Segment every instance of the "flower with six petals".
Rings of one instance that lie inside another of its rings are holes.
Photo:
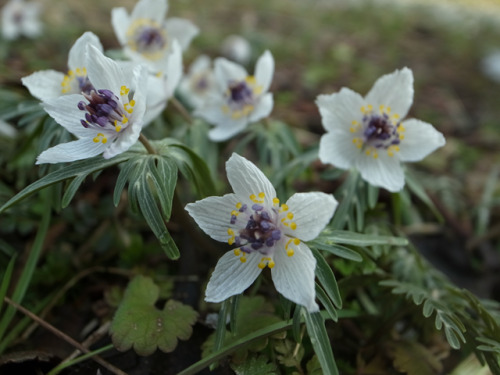
[[[285,204],[280,204],[273,186],[261,171],[253,163],[234,153],[226,164],[227,175],[234,192],[220,197],[210,197],[187,205],[186,209],[202,229],[215,240],[235,244],[237,248],[227,253],[220,259],[208,284],[206,292],[206,302],[220,302],[234,295],[241,293],[250,286],[266,266],[270,268],[273,280],[278,292],[288,299],[307,308],[309,312],[318,311],[318,306],[315,300],[315,275],[316,261],[305,241],[312,241],[330,221],[336,208],[337,203],[333,196],[319,192],[294,194]]]
[[[321,137],[319,153],[320,160],[326,164],[332,164],[341,169],[355,168],[360,172],[363,179],[375,186],[382,187],[392,192],[396,192],[404,188],[405,178],[400,162],[412,162],[419,161],[438,148],[445,144],[445,138],[432,125],[416,119],[403,120],[410,109],[413,99],[413,75],[411,69],[405,68],[379,78],[365,98],[348,88],[342,88],[338,93],[318,96],[316,103],[319,108],[326,133]]]

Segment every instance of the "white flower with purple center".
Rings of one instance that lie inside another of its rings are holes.
[[[186,209],[202,229],[213,239],[238,246],[220,259],[208,284],[205,299],[209,302],[220,302],[247,289],[266,266],[270,268],[273,280],[278,292],[288,299],[307,308],[311,312],[319,310],[315,300],[315,275],[316,261],[305,241],[312,241],[330,221],[337,206],[337,202],[332,195],[317,192],[295,194],[284,204],[280,204],[273,186],[261,171],[253,163],[234,153],[226,164],[227,175],[234,192],[220,197],[210,197],[187,205]]]
[[[207,99],[202,107],[197,109],[194,114],[204,119],[216,127],[209,132],[209,138],[217,142],[226,140],[245,129],[247,125],[266,117],[271,113],[273,106],[273,95],[267,92],[271,84],[274,72],[274,60],[271,52],[267,51],[257,60],[254,76],[249,75],[243,67],[224,58],[215,59],[214,69],[217,86],[217,90]]]
[[[59,97],[64,95],[84,93],[89,94],[94,88],[90,82],[87,72],[85,55],[86,51],[86,45],[90,44],[94,46],[102,53],[103,48],[98,37],[91,32],[85,32],[75,43],[70,50],[68,60],[68,73],[66,74],[52,70],[39,71],[21,79],[24,86],[26,86],[32,95],[38,99],[43,101]]]
[[[28,2],[21,0],[11,0],[6,3],[2,9],[1,31],[4,38],[8,40],[14,40],[22,35],[28,38],[36,38],[42,34],[42,25],[39,18],[41,8],[40,4],[34,1]]]
[[[37,159],[37,164],[68,162],[89,158],[102,153],[104,158],[108,159],[129,149],[138,139],[142,128],[146,102],[146,97],[148,70],[145,65],[139,65],[133,69],[133,78],[135,90],[132,100],[129,99],[130,88],[125,85],[132,79],[126,76],[116,62],[104,56],[100,50],[89,43],[87,46],[86,63],[89,78],[94,88],[90,93],[74,94],[46,100],[42,104],[50,116],[69,131],[80,139],[76,141],[57,145],[41,153]]]
[[[194,108],[201,108],[207,99],[216,89],[216,81],[211,66],[211,59],[205,55],[199,55],[190,66],[187,74],[183,78],[179,86],[179,91],[184,99]]]
[[[363,179],[375,186],[382,187],[392,192],[396,192],[402,189],[405,183],[404,171],[400,163],[420,161],[433,151],[445,144],[444,136],[431,125],[422,121],[414,119],[402,120],[407,115],[413,100],[413,75],[411,69],[405,68],[379,78],[365,98],[348,88],[342,88],[338,93],[318,96],[316,103],[319,108],[326,133],[322,137],[320,142],[319,157],[324,164],[332,164],[341,169],[355,168],[360,172]]]
[[[199,29],[189,21],[179,18],[173,18],[165,19],[168,8],[168,4],[167,0],[140,0],[135,6],[130,16],[124,7],[112,9],[112,22],[117,38],[124,49],[125,54],[133,61],[147,64],[150,70],[155,73],[162,72],[164,68],[168,55],[172,48],[173,40],[177,40],[184,51],[187,48],[194,37],[199,33]]]

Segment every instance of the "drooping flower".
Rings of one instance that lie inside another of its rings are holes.
[[[117,38],[124,49],[125,54],[133,61],[147,64],[150,70],[155,73],[162,72],[169,54],[173,46],[173,39],[177,40],[184,51],[187,48],[194,37],[198,34],[199,30],[196,26],[189,21],[179,18],[173,18],[165,19],[168,8],[168,4],[167,0],[138,0],[130,16],[124,7],[112,9],[112,22]]]
[[[42,24],[39,18],[41,9],[40,4],[35,2],[26,2],[22,0],[11,0],[6,3],[2,10],[2,34],[5,39],[10,40],[18,39],[21,35],[29,38],[35,38],[42,34]]]
[[[254,76],[250,76],[243,67],[224,58],[215,59],[215,74],[217,89],[205,102],[203,106],[193,113],[216,126],[209,133],[209,138],[214,141],[223,141],[228,139],[240,132],[250,123],[255,122],[266,117],[271,113],[273,106],[273,95],[267,92],[271,84],[274,71],[274,60],[270,52],[266,51],[257,61]]]
[[[319,192],[294,194],[285,204],[280,205],[275,189],[262,172],[253,163],[234,153],[226,164],[228,178],[234,192],[220,197],[210,197],[187,205],[186,209],[202,229],[215,240],[236,245],[236,249],[227,253],[220,259],[208,284],[205,299],[209,302],[220,302],[247,289],[266,266],[270,268],[273,280],[278,292],[288,299],[307,308],[310,312],[319,310],[315,300],[315,275],[316,261],[310,249],[303,241],[313,240],[329,222],[338,204],[333,196]]]
[[[205,55],[200,55],[191,65],[187,73],[183,78],[179,86],[179,91],[182,96],[193,108],[198,108],[202,107],[206,100],[216,89],[216,84],[213,72],[211,68],[211,59]]]
[[[60,144],[41,153],[37,159],[37,164],[67,162],[89,158],[103,153],[104,158],[108,159],[127,150],[138,140],[141,131],[146,104],[146,95],[148,70],[145,65],[139,65],[133,70],[135,92],[132,100],[128,100],[130,88],[123,84],[131,79],[125,75],[116,62],[104,56],[100,50],[91,44],[87,44],[86,53],[86,65],[89,79],[93,87],[90,93],[72,94],[46,100],[42,104],[50,116],[69,131],[80,139],[76,141]]]
[[[86,45],[90,44],[94,46],[102,53],[103,48],[98,37],[91,32],[85,32],[75,43],[70,50],[68,60],[68,72],[66,75],[60,72],[53,70],[47,70],[36,72],[28,76],[21,79],[24,86],[26,86],[32,95],[38,99],[44,101],[65,95],[85,93],[89,94],[94,88],[90,82],[87,72],[87,68],[85,55],[86,51]]]
[[[399,163],[420,161],[433,151],[445,144],[444,136],[431,125],[420,120],[410,119],[404,121],[413,101],[413,75],[411,69],[405,68],[379,78],[365,98],[347,88],[342,88],[338,93],[318,96],[316,103],[320,111],[326,132],[320,140],[319,158],[324,164],[332,164],[341,169],[355,168],[360,172],[363,179],[375,186],[382,187],[392,192],[400,191],[405,185],[404,171]]]
[[[175,39],[172,44],[172,49],[167,58],[163,72],[159,75],[154,75],[150,74],[148,77],[148,89],[146,99],[146,112],[144,118],[144,124],[145,126],[152,122],[166,107],[169,99],[172,97],[181,80],[183,74],[182,55],[181,47]]]
[[[221,46],[221,51],[222,55],[231,60],[242,65],[248,64],[251,58],[252,54],[252,49],[250,44],[248,40],[239,35],[229,35],[222,41]]]

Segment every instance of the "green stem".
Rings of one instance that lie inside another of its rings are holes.
[[[106,346],[98,349],[76,358],[73,360],[66,362],[64,362],[60,364],[51,370],[47,375],[55,375],[57,374],[64,369],[71,366],[88,359],[103,352],[110,350],[114,348],[113,344],[110,344]]]
[[[144,135],[142,132],[139,137],[139,140],[144,146],[150,155],[151,154],[156,154],[156,152],[152,146],[149,141]]]
[[[192,125],[194,121],[190,114],[187,110],[182,103],[173,96],[172,97],[170,100],[174,106],[184,118],[188,123]]]
[[[277,333],[285,331],[291,328],[292,324],[292,320],[288,323],[283,321],[258,330],[235,341],[228,346],[221,349],[211,354],[176,375],[190,375],[195,374],[212,363],[219,360],[232,353],[241,347],[246,346],[260,339],[271,336]],[[353,318],[359,316],[359,313],[351,310],[340,310],[338,312],[339,318]],[[331,318],[327,311],[324,310],[320,312],[324,319],[331,319]]]

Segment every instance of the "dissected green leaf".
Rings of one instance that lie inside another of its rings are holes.
[[[414,341],[397,341],[389,344],[389,353],[393,360],[393,365],[398,371],[412,375],[429,375],[441,373],[443,367],[440,361],[425,347],[419,343]]]
[[[306,366],[308,375],[323,375],[323,372],[317,355],[314,355],[311,359],[307,364]]]
[[[159,288],[150,278],[142,276],[136,276],[129,284],[125,293],[123,300],[114,317],[110,330],[113,343],[118,350],[124,351],[133,347],[137,354],[145,356],[152,354],[158,348],[166,353],[175,350],[179,339],[186,340],[192,335],[192,326],[196,321],[198,313],[190,307],[173,300],[168,300],[162,311],[155,308],[155,304],[159,296]]]
[[[273,363],[268,363],[269,359],[267,356],[262,354],[258,356],[255,354],[248,357],[245,362],[238,364],[232,363],[231,367],[237,375],[275,375],[276,373],[277,365]]]
[[[277,352],[281,354],[277,356],[277,358],[281,364],[287,367],[298,367],[304,355],[305,351],[303,345],[300,345],[288,339],[278,340],[274,347]]]
[[[230,332],[226,332],[224,346],[225,347],[231,344],[241,338],[253,332],[281,321],[279,317],[274,314],[274,307],[270,304],[266,302],[264,298],[260,296],[252,297],[248,297],[242,296],[236,320],[236,334],[234,335]],[[248,350],[256,352],[266,347],[268,342],[268,337],[255,342],[248,346],[237,350],[232,357],[233,362],[238,363],[244,362],[248,354]],[[205,357],[211,353],[215,342],[215,332],[208,337],[208,338],[202,346],[202,357]],[[286,335],[286,331],[275,336],[278,338],[284,338]]]

